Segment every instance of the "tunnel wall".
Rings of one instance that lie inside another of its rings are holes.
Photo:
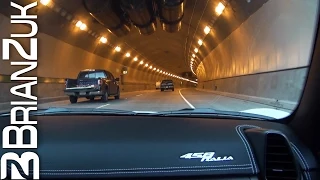
[[[76,78],[79,72],[84,69],[104,69],[109,71],[116,77],[120,77],[121,80],[120,85],[121,91],[125,92],[146,90],[155,89],[155,82],[163,79],[167,79],[168,77],[150,71],[142,71],[131,67],[127,67],[128,74],[121,76],[123,65],[121,64],[94,54],[64,42],[46,34],[40,32],[37,34],[38,42],[38,66],[36,70],[25,74],[25,76],[34,76],[41,77],[42,81],[38,81],[38,85],[34,87],[33,91],[39,98],[66,97],[63,92],[64,87],[64,78]],[[13,100],[19,100],[19,98],[11,95],[10,88],[18,84],[13,82],[4,81],[4,76],[7,80],[12,73],[25,67],[10,66],[11,61],[24,61],[14,48],[10,48],[10,60],[6,61],[0,60],[0,103],[6,103]],[[0,39],[9,38],[11,32],[30,32],[29,27],[22,25],[11,25],[9,19],[0,13],[0,25],[1,29],[0,34]],[[29,54],[29,40],[25,38],[17,39]],[[60,80],[55,82],[49,82],[53,79]],[[2,43],[0,43],[0,48],[2,52]],[[177,80],[174,84],[178,84]]]
[[[245,95],[285,101],[296,102],[299,100],[304,84],[306,78],[311,52],[313,45],[314,30],[316,25],[317,1],[313,0],[304,1],[298,0],[270,0],[252,15],[238,28],[212,51],[204,59],[197,68],[196,72],[199,80],[198,88],[215,91],[227,92],[241,95]]]

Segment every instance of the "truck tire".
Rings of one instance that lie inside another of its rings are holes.
[[[106,91],[104,95],[101,97],[101,101],[106,102],[108,101],[108,92]]]
[[[72,104],[77,103],[78,97],[76,96],[69,96],[69,99]]]
[[[165,90],[161,88],[161,91],[163,91]]]
[[[172,88],[172,91],[174,91],[174,88]]]
[[[114,95],[115,99],[120,99],[120,91],[118,87],[117,94],[115,97]]]

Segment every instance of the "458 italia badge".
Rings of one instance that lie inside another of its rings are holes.
[[[215,161],[213,162],[222,161],[231,161],[235,159],[231,156],[227,156],[219,157],[221,156],[215,157],[214,158],[215,152],[200,152],[198,153],[188,153],[181,156],[180,155],[180,159],[201,159],[201,162],[208,162]]]

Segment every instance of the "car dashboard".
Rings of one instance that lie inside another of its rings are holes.
[[[38,142],[39,146],[36,151],[40,158],[40,178],[56,178],[60,179],[73,178],[163,178],[168,179],[172,178],[221,179],[290,179],[313,180],[320,179],[317,169],[317,163],[312,153],[301,143],[290,129],[285,125],[278,123],[266,121],[198,118],[133,116],[69,116],[37,116]],[[1,123],[2,129],[10,123],[10,118],[2,118]],[[8,151],[21,152],[21,150],[11,149],[1,149],[2,154]]]

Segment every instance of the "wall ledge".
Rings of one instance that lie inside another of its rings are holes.
[[[285,110],[289,110],[291,111],[295,109],[298,104],[299,103],[289,101],[273,99],[269,98],[258,97],[256,96],[251,96],[240,94],[231,93],[204,89],[197,88],[197,90],[207,92],[209,92],[223,96],[234,98],[257,103],[266,105],[274,107]]]

